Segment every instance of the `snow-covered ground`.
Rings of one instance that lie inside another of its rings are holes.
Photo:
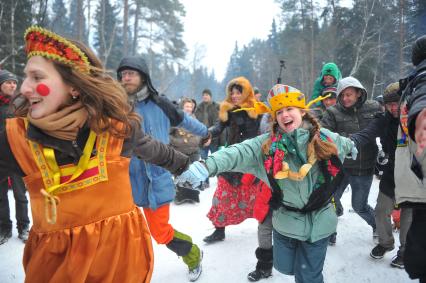
[[[204,253],[203,268],[203,273],[197,282],[202,283],[244,283],[249,282],[246,278],[247,274],[254,269],[256,262],[254,251],[257,246],[257,222],[251,218],[238,226],[231,226],[226,229],[226,238],[223,242],[207,245],[201,240],[207,235],[213,232],[213,228],[206,215],[210,207],[212,197],[216,183],[216,178],[211,178],[211,187],[202,192],[200,204],[171,205],[171,223],[175,228],[192,236],[194,242],[199,244]],[[392,257],[396,255],[397,248],[386,254],[382,260],[374,260],[368,255],[374,246],[371,228],[358,216],[350,210],[350,190],[346,190],[342,198],[342,202],[345,208],[345,214],[339,218],[337,245],[328,249],[324,270],[325,283],[345,283],[378,282],[391,283],[412,282],[404,270],[392,268],[390,264]],[[155,257],[154,273],[152,283],[173,283],[188,282],[186,275],[187,270],[182,260],[164,246],[154,243]],[[24,282],[24,274],[21,261],[24,246],[17,236],[15,229],[12,238],[5,244],[0,246],[0,283]],[[283,275],[274,270],[272,278],[260,281],[265,283],[286,282],[295,282],[293,277]],[[374,208],[378,192],[378,182],[375,178],[368,201]],[[396,247],[399,243],[398,234],[395,232]],[[13,204],[13,195],[9,191],[9,198]]]

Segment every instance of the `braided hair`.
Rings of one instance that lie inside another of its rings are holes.
[[[330,159],[332,155],[338,155],[337,148],[332,142],[327,141],[323,141],[320,136],[320,125],[317,119],[310,114],[309,112],[305,112],[302,120],[307,122],[312,125],[309,130],[310,134],[309,143],[312,143],[315,153],[317,160],[326,160]],[[269,154],[270,147],[272,143],[272,139],[267,139],[262,145],[262,150],[265,155]],[[278,130],[279,125],[275,119],[271,123],[271,136],[274,136]]]

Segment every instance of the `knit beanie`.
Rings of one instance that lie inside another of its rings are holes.
[[[384,103],[397,102],[399,102],[400,98],[399,90],[400,90],[399,86],[399,82],[395,82],[388,85],[384,91],[383,98]]]
[[[337,88],[335,87],[327,87],[323,89],[321,96],[324,97],[328,95],[330,95],[329,99],[330,98],[336,98],[337,96]]]
[[[416,66],[426,59],[426,35],[424,35],[420,37],[413,43],[412,50],[412,57],[411,57],[413,65]]]
[[[18,82],[17,77],[13,74],[10,72],[6,70],[0,70],[0,85],[7,81],[12,80],[16,82]]]

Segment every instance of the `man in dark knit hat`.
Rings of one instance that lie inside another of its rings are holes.
[[[29,230],[28,203],[25,186],[20,176],[0,176],[0,245],[6,243],[12,236],[12,222],[10,218],[10,212],[8,196],[8,188],[10,184],[12,188],[15,200],[16,216],[18,233],[18,237],[25,243],[28,238]],[[5,127],[5,119],[12,116],[9,110],[10,100],[17,87],[17,79],[15,75],[6,70],[0,70],[0,131],[3,131]]]

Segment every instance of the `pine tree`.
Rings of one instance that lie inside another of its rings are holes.
[[[65,4],[63,0],[54,0],[53,4],[52,5],[52,13],[51,17],[50,26],[49,24],[51,30],[61,35],[66,36],[70,36],[70,33],[69,28],[70,24],[67,17],[67,10],[65,6]]]
[[[74,0],[76,1],[71,1],[69,19],[69,28],[68,26],[69,32],[69,36],[74,39],[81,41],[84,43],[88,44],[88,33],[86,25],[86,19],[84,13],[83,4],[83,0]]]
[[[94,45],[99,57],[104,63],[107,68],[115,69],[118,66],[119,62],[123,56],[122,30],[118,17],[119,12],[117,8],[111,5],[110,0],[101,0],[95,12],[96,26],[96,30],[94,38]]]
[[[16,1],[2,1],[0,4],[0,10],[7,11],[7,13],[0,13],[0,69],[6,69],[20,76],[25,65],[26,61],[26,56],[24,50],[24,39],[23,37],[26,30],[31,24],[33,19],[32,8],[34,1],[27,0]]]

